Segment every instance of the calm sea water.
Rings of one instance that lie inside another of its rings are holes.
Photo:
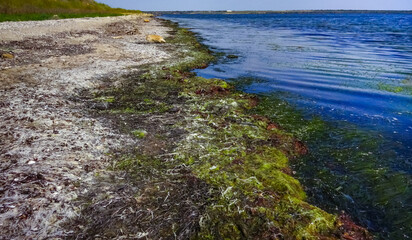
[[[257,80],[246,88],[247,93],[275,93],[302,111],[306,116],[317,115],[328,122],[348,122],[364,130],[373,131],[371,138],[378,136],[385,140],[384,153],[376,153],[379,163],[377,168],[388,168],[390,178],[398,173],[402,175],[401,181],[406,187],[400,192],[388,194],[383,199],[397,198],[396,204],[365,199],[376,193],[375,186],[365,184],[354,190],[349,185],[355,182],[360,185],[367,180],[356,173],[335,174],[337,179],[345,179],[348,184],[342,186],[336,183],[323,181],[321,177],[313,174],[308,177],[302,177],[303,182],[307,184],[313,200],[321,205],[331,206],[351,212],[364,225],[373,231],[382,233],[383,238],[390,236],[412,238],[412,193],[410,182],[412,171],[412,14],[270,14],[268,15],[170,15],[162,17],[175,21],[199,34],[205,44],[215,51],[238,55],[237,59],[222,58],[218,63],[197,72],[200,76],[211,78],[221,78],[231,80],[250,78]],[[331,190],[319,190],[325,185],[330,185],[347,190],[327,200]],[[328,159],[326,153],[316,159]],[[363,195],[355,193],[360,189],[365,189]],[[324,183],[313,182],[313,178],[319,179]],[[333,144],[323,147],[334,148]],[[391,188],[390,184],[382,187]]]

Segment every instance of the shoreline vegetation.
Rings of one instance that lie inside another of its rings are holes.
[[[217,58],[206,47],[198,42],[195,34],[168,21],[163,22],[172,29],[165,41],[171,45],[178,62],[149,65],[142,69],[140,74],[128,76],[122,87],[93,93],[93,98],[109,104],[106,110],[94,112],[99,116],[107,117],[115,121],[125,134],[130,134],[141,141],[141,146],[134,149],[122,149],[110,154],[114,160],[110,168],[115,174],[121,173],[123,180],[114,181],[99,174],[100,181],[113,186],[123,186],[131,196],[135,196],[132,200],[111,195],[100,198],[101,193],[94,190],[79,198],[79,204],[89,203],[82,208],[79,217],[68,226],[83,226],[74,232],[85,238],[99,236],[108,237],[131,236],[144,229],[139,236],[158,239],[172,237],[180,239],[282,239],[372,239],[365,229],[354,224],[346,214],[333,215],[305,202],[306,196],[302,186],[294,177],[288,162],[299,156],[306,154],[308,150],[302,142],[283,130],[266,116],[249,114],[250,110],[259,105],[259,97],[240,92],[223,80],[200,78],[190,70],[205,67]],[[107,218],[120,211],[124,211],[120,218]],[[101,208],[108,205],[113,208]]]
[[[128,10],[117,8],[112,8],[104,4],[96,2],[92,0],[76,0],[64,1],[42,0],[2,0],[0,3],[0,22],[9,21],[19,21],[40,20],[57,19],[74,18],[95,17],[118,16],[130,14],[138,14],[143,12],[136,10]]]

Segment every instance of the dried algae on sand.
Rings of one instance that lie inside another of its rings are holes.
[[[0,58],[0,239],[19,239],[32,238],[37,239],[65,237],[73,229],[64,229],[61,225],[76,214],[77,208],[72,203],[82,191],[94,188],[94,176],[107,168],[110,159],[108,153],[118,148],[134,144],[134,138],[128,135],[120,134],[105,117],[97,118],[92,115],[92,109],[104,109],[110,98],[93,102],[85,100],[82,96],[86,93],[118,84],[113,80],[119,75],[131,72],[130,68],[149,63],[159,62],[171,57],[167,52],[153,44],[146,44],[144,35],[154,33],[165,35],[167,29],[158,22],[143,23],[143,15],[119,17],[78,19],[69,19],[48,21],[14,22],[0,23],[0,54],[13,54],[14,58]],[[118,40],[111,36],[122,36]]]

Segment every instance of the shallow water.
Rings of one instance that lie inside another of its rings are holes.
[[[301,111],[306,118],[317,115],[334,125],[336,130],[330,129],[328,144],[315,138],[307,139],[309,146],[317,151],[295,167],[304,172],[309,164],[317,164],[317,168],[301,174],[302,180],[307,186],[313,201],[330,208],[334,208],[351,212],[359,222],[373,231],[380,232],[383,236],[412,237],[411,216],[412,215],[410,178],[412,173],[412,14],[270,14],[268,15],[171,15],[163,17],[175,21],[199,34],[205,44],[216,51],[240,56],[236,59],[222,58],[220,62],[196,72],[201,76],[210,78],[214,77],[237,81],[247,78],[256,79],[243,90],[253,93],[266,94],[274,93]],[[398,183],[389,181],[367,182],[372,178],[380,178],[384,175],[391,179],[397,179],[405,189],[390,191]],[[328,168],[328,176],[324,176],[324,164],[333,158],[341,167],[340,171]],[[368,147],[364,148],[359,139],[366,142],[368,138],[376,140],[378,145],[373,149]],[[365,174],[368,168],[386,172],[382,175]],[[339,188],[339,193],[333,192],[325,186],[335,189]],[[391,198],[396,198],[396,203],[388,203]],[[366,162],[361,167],[358,162]]]

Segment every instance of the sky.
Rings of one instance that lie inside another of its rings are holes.
[[[412,10],[412,0],[95,0],[98,2],[105,3],[112,7],[119,7],[127,9],[135,9],[145,11],[174,11],[179,10],[183,11],[188,10],[312,10],[335,9],[369,10]]]

